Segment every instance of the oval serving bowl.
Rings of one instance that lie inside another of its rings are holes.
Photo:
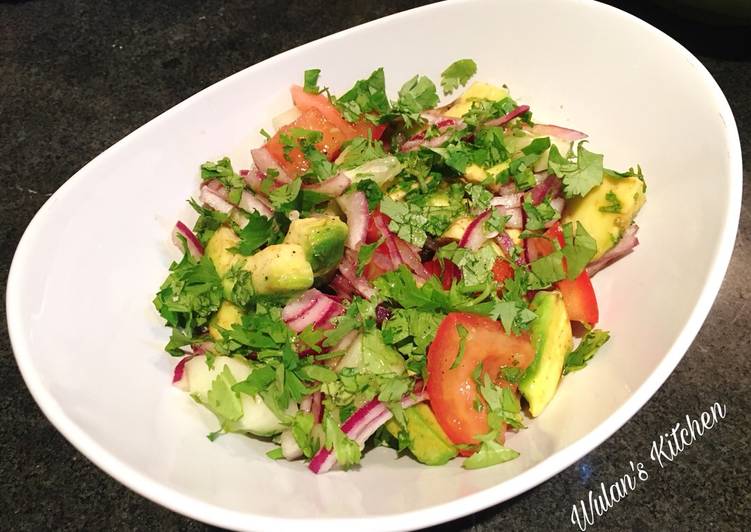
[[[245,529],[372,530],[415,528],[449,520],[506,500],[550,478],[610,436],[644,404],[673,370],[697,333],[720,287],[731,253],[739,215],[742,182],[740,147],[733,116],[721,91],[703,66],[681,46],[644,22],[615,9],[589,1],[476,1],[438,4],[398,14],[302,46],[239,72],[194,96],[139,129],[93,160],[61,187],[36,215],[18,246],[9,277],[7,296],[8,327],[18,364],[35,400],[54,425],[88,458],[131,489],[177,512],[220,526]],[[606,154],[606,166],[619,169],[641,163],[648,181],[648,200],[639,217],[641,244],[634,253],[595,277],[603,325],[614,337],[585,370],[566,377],[549,408],[524,431],[509,437],[509,444],[522,452],[519,460],[475,472],[461,469],[459,461],[444,467],[429,468],[382,448],[368,454],[359,470],[314,476],[300,463],[273,462],[263,455],[269,444],[233,434],[211,442],[204,436],[215,427],[213,417],[169,384],[174,361],[162,351],[168,334],[150,303],[176,253],[168,238],[175,219],[194,220],[184,199],[197,192],[199,163],[230,154],[236,167],[249,166],[249,148],[262,143],[258,130],[290,105],[287,89],[308,68],[321,67],[324,82],[338,93],[382,65],[392,90],[418,71],[437,80],[444,66],[463,56],[477,60],[480,80],[508,84],[516,100],[531,105],[537,119],[588,132],[592,150]]]

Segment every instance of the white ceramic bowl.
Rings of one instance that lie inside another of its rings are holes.
[[[36,401],[55,426],[94,463],[130,488],[173,510],[210,523],[236,529],[285,529],[305,525],[306,530],[397,529],[425,526],[464,515],[512,497],[548,479],[609,437],[647,401],[683,356],[711,307],[731,255],[741,200],[741,155],[735,122],[723,94],[703,66],[680,45],[635,17],[591,1],[457,1],[413,10],[331,36],[255,65],[205,90],[142,127],[92,161],[60,188],[34,218],[18,247],[10,273],[7,295],[8,325],[18,364]],[[479,79],[508,84],[517,100],[530,104],[538,120],[570,126],[590,133],[592,150],[605,153],[607,166],[621,169],[640,162],[648,179],[648,202],[639,217],[641,244],[635,253],[596,277],[602,324],[614,337],[585,370],[565,377],[555,400],[529,429],[509,438],[522,457],[502,466],[469,472],[456,463],[432,469],[383,449],[368,454],[360,471],[313,476],[301,463],[274,463],[263,455],[269,444],[232,434],[212,443],[204,436],[214,428],[214,419],[169,384],[174,361],[161,350],[168,336],[150,302],[175,254],[168,239],[175,220],[192,216],[184,200],[197,190],[199,162],[230,154],[240,166],[249,164],[248,149],[262,141],[256,132],[290,104],[287,89],[307,68],[321,67],[325,83],[338,92],[383,65],[392,90],[417,71],[437,79],[447,63],[470,56],[479,63]]]

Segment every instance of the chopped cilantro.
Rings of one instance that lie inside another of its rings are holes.
[[[567,223],[562,228],[564,237],[565,245],[561,250],[566,259],[567,269],[567,278],[571,280],[576,279],[586,267],[597,252],[597,245],[595,240],[587,232],[582,223],[577,223],[575,235],[573,232],[573,223]]]
[[[284,455],[282,450],[281,447],[277,447],[265,453],[267,457],[273,460],[279,460],[284,459]]]
[[[388,196],[384,196],[380,204],[381,212],[391,218],[389,225],[389,229],[395,233],[399,238],[413,244],[418,247],[422,247],[425,243],[427,236],[425,229],[428,219],[423,208],[403,202],[396,202]]]
[[[269,194],[269,199],[274,207],[277,209],[289,211],[291,208],[290,204],[296,200],[300,192],[302,181],[298,178],[273,190]]]
[[[530,270],[534,277],[530,288],[535,289],[540,289],[548,287],[553,283],[562,280],[567,276],[564,270],[563,261],[564,256],[561,250],[556,250],[545,256],[539,258],[533,261],[529,264]]]
[[[458,351],[456,357],[454,361],[451,365],[449,369],[456,369],[461,363],[464,356],[465,349],[466,343],[466,339],[468,335],[468,330],[461,324],[457,324],[456,329],[457,333],[459,336],[459,342]]]
[[[228,366],[224,366],[223,370],[218,374],[212,383],[211,389],[207,393],[206,407],[214,413],[219,420],[223,430],[228,429],[227,425],[231,422],[239,420],[243,414],[243,408],[240,398],[233,388],[236,381]]]
[[[323,423],[325,435],[325,448],[334,452],[338,463],[345,470],[354,465],[358,464],[361,458],[361,451],[359,445],[353,440],[347,437],[333,418],[329,414],[325,415]]]
[[[244,256],[248,256],[252,254],[271,239],[273,230],[273,225],[272,220],[256,212],[250,212],[248,215],[248,223],[242,228],[237,233],[240,238],[240,242],[234,247],[229,249],[229,251],[240,254]]]
[[[494,440],[490,440],[481,442],[480,449],[469,457],[465,459],[462,465],[465,469],[477,469],[492,466],[512,460],[519,456],[519,452],[505,447]]]
[[[603,155],[594,153],[584,149],[584,140],[577,145],[577,154],[576,161],[571,161],[562,156],[554,144],[550,148],[548,165],[549,171],[562,178],[564,194],[568,198],[579,196],[584,196],[593,188],[601,184],[603,177]]]
[[[385,87],[385,77],[383,68],[379,68],[372,73],[367,79],[357,81],[353,87],[340,97],[334,100],[334,104],[342,113],[345,119],[350,122],[355,122],[363,115],[369,113],[377,113],[382,114],[389,111],[390,107]]]
[[[385,238],[381,237],[379,240],[370,244],[363,244],[358,251],[356,272],[358,276],[362,275],[363,271],[365,267],[370,261],[376,249],[384,242]]]
[[[344,147],[336,162],[339,167],[345,169],[352,169],[362,165],[372,160],[378,159],[387,156],[381,141],[372,138],[356,137],[347,143]]]
[[[441,74],[441,85],[445,95],[449,95],[460,86],[464,86],[472,76],[474,76],[477,70],[477,64],[471,59],[462,59],[456,61],[447,67]]]
[[[234,172],[229,158],[225,157],[220,160],[215,162],[207,162],[201,165],[201,178],[204,180],[216,180],[222,183],[227,190],[229,202],[237,205],[240,201],[244,187],[244,181],[242,177]]]
[[[586,367],[588,361],[594,356],[601,346],[605,344],[610,338],[609,332],[604,330],[594,329],[587,333],[575,350],[568,354],[564,366],[563,371],[563,375],[580,370]]]
[[[599,212],[612,213],[616,214],[621,213],[622,205],[616,194],[612,191],[608,191],[605,197],[607,204],[599,208]]]
[[[368,202],[368,209],[373,210],[384,197],[383,193],[377,183],[371,179],[364,179],[357,182],[355,186],[356,190],[364,192],[365,195]]]
[[[537,205],[533,205],[530,201],[524,201],[523,207],[527,217],[525,228],[528,230],[540,230],[545,228],[548,223],[559,219],[561,214],[552,207],[548,198],[545,198],[542,202]]]

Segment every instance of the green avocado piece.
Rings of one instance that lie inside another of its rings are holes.
[[[336,216],[321,216],[295,220],[291,222],[288,232],[284,240],[286,244],[298,244],[304,249],[306,258],[310,263],[316,278],[332,271],[339,263],[343,256],[345,243],[348,235],[348,226]]]
[[[226,299],[230,299],[236,285],[241,279],[240,273],[244,270],[250,273],[250,277],[248,289],[257,294],[284,294],[302,291],[312,286],[314,278],[311,266],[302,247],[296,244],[283,244],[271,245],[249,257],[245,257],[229,250],[239,245],[240,239],[231,228],[224,226],[216,231],[207,244],[205,253],[210,258],[222,280]]]
[[[409,450],[419,462],[428,465],[443,465],[456,456],[458,451],[443,430],[428,405],[421,403],[404,410],[410,442]],[[397,438],[402,426],[392,418],[386,425],[387,431]]]
[[[519,383],[519,390],[528,402],[530,415],[537,418],[555,394],[562,372],[565,359],[572,348],[572,330],[561,294],[555,290],[550,292],[538,292],[532,302],[531,307],[538,315],[531,327],[531,336],[532,344],[535,349],[535,358],[525,371]]]
[[[243,312],[239,307],[230,302],[224,300],[218,310],[210,320],[208,325],[209,333],[216,341],[221,340],[222,336],[221,331],[232,329],[234,325],[242,322]]]
[[[307,261],[303,248],[295,244],[278,244],[267,247],[248,258],[245,267],[251,272],[252,284],[256,294],[278,294],[302,291],[312,286],[314,279],[311,264]]]

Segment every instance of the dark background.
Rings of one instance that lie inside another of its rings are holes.
[[[83,0],[0,2],[0,181],[4,202],[0,215],[0,284],[3,300],[8,270],[15,247],[29,221],[50,194],[89,160],[142,124],[200,90],[249,65],[322,36],[422,3],[407,0],[379,3],[359,1],[300,2],[287,5],[279,1],[158,0],[147,2]],[[609,485],[627,472],[629,460],[647,462],[651,441],[689,413],[698,414],[717,400],[727,406],[727,418],[664,469],[649,463],[650,478],[597,522],[597,529],[702,530],[742,530],[751,519],[749,415],[751,404],[746,388],[750,368],[751,290],[746,280],[751,264],[751,218],[744,208],[733,258],[721,292],[706,323],[675,373],[637,415],[598,449],[544,484],[508,502],[442,527],[446,529],[574,529],[569,522],[571,506],[602,481]],[[158,529],[203,530],[208,527],[168,511],[131,492],[93,466],[48,423],[31,398],[17,370],[4,326],[0,339],[0,529]],[[744,158],[751,161],[751,63],[745,54],[750,28],[706,25],[707,17],[684,12],[672,14],[650,4],[616,3],[669,33],[696,54],[717,80],[733,108],[741,135]],[[744,207],[751,203],[748,188],[744,193]],[[5,322],[5,306],[1,306],[0,319]]]

